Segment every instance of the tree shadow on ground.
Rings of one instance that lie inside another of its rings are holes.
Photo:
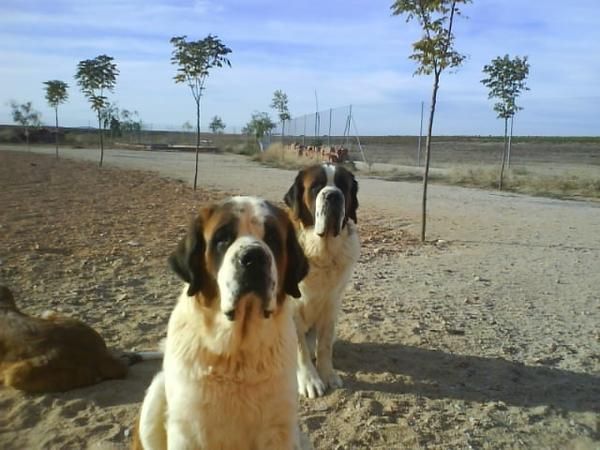
[[[501,401],[508,405],[526,407],[549,405],[568,411],[589,411],[600,412],[600,376],[544,366],[531,366],[503,359],[461,355],[435,350],[385,343],[357,343],[337,341],[334,360],[337,368],[347,373],[344,384],[351,390],[377,391],[396,394],[412,394],[437,399],[445,398],[479,402]]]

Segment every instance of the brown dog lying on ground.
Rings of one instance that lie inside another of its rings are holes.
[[[51,313],[39,318],[29,316],[18,310],[11,292],[6,286],[0,286],[0,384],[29,392],[40,392],[63,391],[97,383],[103,380],[126,377],[129,362],[137,362],[143,360],[160,358],[163,354],[156,352],[143,352],[126,355],[132,357],[131,361],[116,356],[108,350],[102,337],[90,327],[80,321]]]

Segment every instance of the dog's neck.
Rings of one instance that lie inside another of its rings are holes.
[[[344,251],[345,245],[347,238],[356,232],[356,226],[352,220],[348,219],[337,237],[330,234],[323,236],[317,235],[315,231],[314,226],[306,227],[302,225],[299,227],[298,238],[307,257],[312,260],[315,258],[324,257],[332,258],[337,256],[339,252]]]
[[[269,318],[265,318],[258,301],[241,304],[237,308],[235,320],[231,321],[218,308],[218,299],[213,299],[207,307],[204,298],[193,298],[182,295],[177,306],[176,323],[169,324],[169,336],[167,340],[167,352],[173,351],[180,357],[194,363],[202,375],[232,380],[258,382],[268,379],[273,374],[264,372],[264,368],[282,366],[282,354],[290,353],[285,364],[295,364],[295,334],[291,312],[286,302],[277,308]],[[185,333],[177,332],[175,327],[185,326],[189,331]],[[287,346],[289,350],[283,351],[282,347]]]

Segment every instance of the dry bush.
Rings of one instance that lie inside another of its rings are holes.
[[[443,177],[443,181],[452,184],[463,186],[486,188],[495,188],[498,186],[499,174],[498,170],[491,168],[460,168],[450,170],[447,175]],[[506,183],[508,187],[508,179],[511,178],[511,173],[506,173]]]
[[[268,166],[289,169],[300,169],[312,165],[320,160],[310,158],[303,156],[298,156],[296,152],[292,150],[289,146],[285,146],[280,143],[273,143],[263,152],[254,155],[253,160],[258,161]]]

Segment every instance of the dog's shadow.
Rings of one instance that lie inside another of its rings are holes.
[[[526,407],[549,405],[568,411],[591,411],[600,412],[600,376],[541,366],[531,366],[498,358],[459,355],[440,351],[387,343],[355,343],[338,340],[335,351],[335,360],[337,368],[345,372],[345,386],[351,390],[376,391],[397,394],[412,394],[437,399],[458,399],[482,403],[496,401],[501,401],[508,405]]]
[[[129,367],[128,375],[123,379],[106,380],[90,386],[75,389],[60,393],[48,394],[66,401],[80,399],[84,399],[93,403],[101,407],[108,407],[130,405],[142,402],[146,390],[149,386],[155,374],[161,370],[162,365],[162,361],[155,360],[141,362]]]

